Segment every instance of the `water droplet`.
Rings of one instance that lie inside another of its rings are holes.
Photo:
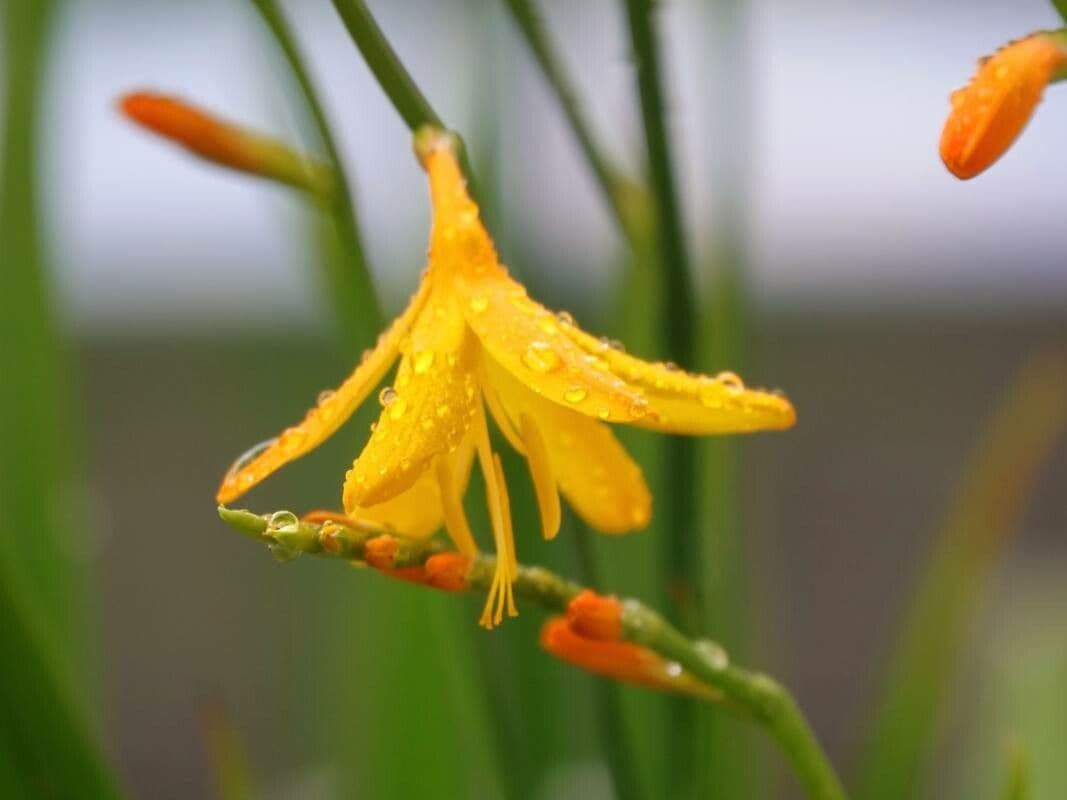
[[[554,319],[550,317],[543,317],[538,322],[538,326],[541,330],[543,332],[548,335],[554,335],[558,333],[558,328]]]
[[[675,372],[680,370],[679,366],[673,361],[667,361],[663,363],[663,367],[666,371]]]
[[[435,354],[432,350],[421,350],[415,354],[413,362],[413,369],[416,374],[422,374],[426,373],[433,363]]]
[[[232,479],[239,472],[250,464],[278,441],[277,437],[272,437],[253,446],[237,457],[229,468],[226,474],[226,479]]]
[[[705,381],[699,391],[699,400],[704,407],[715,410],[723,408],[722,391],[721,386],[713,381]]]
[[[565,391],[564,398],[567,402],[575,404],[580,402],[586,398],[587,392],[582,386],[572,386]]]
[[[400,419],[405,413],[407,409],[407,402],[403,399],[398,397],[388,404],[388,413],[390,418],[395,421]]]
[[[715,380],[724,385],[729,391],[738,392],[744,390],[744,384],[741,378],[735,373],[728,371],[724,371],[715,376]]]
[[[317,404],[320,405],[327,403],[334,397],[335,391],[331,389],[325,389],[318,394],[316,400]]]
[[[610,411],[606,408],[600,408],[597,412],[597,416],[602,420],[607,420],[610,416]]]
[[[535,341],[530,343],[522,357],[524,364],[535,372],[543,374],[550,372],[559,367],[561,363],[558,355],[547,342]]]
[[[488,298],[482,295],[474,295],[469,300],[469,307],[472,312],[477,313],[483,313],[487,308],[489,303]]]
[[[670,677],[677,677],[681,676],[683,671],[681,665],[676,662],[668,662],[664,667],[666,674]]]
[[[573,316],[568,312],[564,310],[560,310],[556,315],[557,320],[563,325],[568,326],[573,326],[575,323]]]
[[[385,407],[394,402],[397,398],[397,392],[391,387],[386,386],[380,391],[378,399],[380,404]]]
[[[706,661],[713,669],[720,670],[726,669],[729,664],[729,656],[722,646],[710,640],[699,640],[694,643],[694,648],[699,651]]]
[[[289,450],[297,448],[304,440],[306,433],[302,427],[297,426],[285,429],[278,439],[278,446],[284,449]]]

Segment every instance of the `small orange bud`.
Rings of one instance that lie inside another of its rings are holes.
[[[566,614],[568,622],[573,630],[580,635],[590,639],[609,641],[619,641],[622,637],[621,612],[623,607],[617,597],[600,595],[586,588],[569,603]]]
[[[394,567],[398,544],[394,537],[387,535],[382,535],[366,541],[364,552],[364,560],[370,565],[380,570],[390,570]]]
[[[567,618],[555,617],[546,622],[542,629],[540,642],[546,650],[560,659],[594,674],[621,681],[646,686],[663,691],[686,694],[709,699],[717,697],[714,691],[687,673],[677,664],[666,661],[654,652],[630,642],[588,638],[576,632]]]
[[[132,93],[121,98],[120,107],[125,115],[142,126],[178,143],[202,158],[229,168],[277,180],[322,196],[331,190],[330,169],[324,165],[302,156],[278,140],[249,131],[211,115],[200,109],[175,98],[151,93]]]
[[[427,560],[424,566],[426,584],[445,591],[456,592],[462,592],[467,590],[468,586],[467,576],[470,568],[470,558],[459,553],[449,552],[435,555]]]
[[[1045,86],[1067,66],[1067,49],[1059,35],[1043,32],[1016,41],[1004,47],[991,57],[980,62],[978,73],[966,87],[953,93],[951,99],[952,109],[945,125],[940,144],[940,155],[947,168],[960,179],[973,178],[997,161],[1021,133],[1041,99]]]

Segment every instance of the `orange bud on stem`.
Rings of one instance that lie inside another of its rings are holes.
[[[620,641],[622,636],[622,628],[621,619],[622,605],[616,597],[599,595],[592,590],[586,589],[579,594],[569,603],[566,615],[571,628],[577,633],[587,638],[608,641]]]
[[[127,94],[120,101],[120,108],[126,116],[144,127],[181,145],[193,153],[211,162],[236,170],[272,179],[306,190],[315,195],[324,196],[331,190],[330,169],[324,165],[301,155],[279,140],[249,131],[211,115],[192,105],[172,97],[147,92]]]
[[[987,169],[1003,155],[1023,130],[1041,99],[1045,87],[1051,80],[1061,77],[1067,63],[1067,46],[1061,33],[1040,32],[1014,42],[1004,47],[991,57],[983,60],[976,75],[966,87],[955,92],[951,97],[952,109],[945,125],[940,144],[940,155],[947,168],[959,179],[970,179]]]

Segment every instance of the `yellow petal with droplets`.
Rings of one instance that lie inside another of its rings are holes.
[[[281,467],[312,450],[328,438],[350,417],[382,379],[397,356],[401,340],[407,333],[430,293],[428,282],[424,281],[404,311],[379,338],[374,348],[365,354],[359,365],[337,390],[323,392],[317,405],[308,412],[303,421],[287,429],[275,440],[252,458],[238,461],[225,477],[217,493],[218,503],[230,503]]]
[[[478,551],[465,514],[462,499],[470,473],[474,451],[474,439],[469,430],[468,434],[455,455],[438,457],[435,470],[441,504],[447,533],[461,554],[473,557]]]
[[[453,452],[461,443],[479,402],[474,375],[476,348],[452,293],[439,289],[433,291],[411,329],[393,386],[382,393],[383,408],[370,439],[346,476],[343,501],[345,508],[372,505],[388,500],[411,486],[437,456]]]
[[[722,373],[715,377],[688,373],[672,365],[644,361],[586,333],[572,323],[560,325],[568,337],[615,375],[642,391],[648,402],[649,414],[633,423],[637,426],[661,432],[696,435],[721,434],[786,429],[795,424],[796,416],[792,404],[782,393],[747,388],[739,377],[732,373]]]
[[[561,522],[561,511],[558,490],[544,438],[534,418],[529,413],[523,413],[520,418],[520,429],[525,452],[535,489],[542,526],[543,537],[547,540],[553,539],[558,533]]]
[[[562,332],[560,323],[554,314],[528,297],[523,286],[502,273],[480,277],[456,277],[456,285],[465,299],[462,305],[470,325],[491,357],[533,391],[586,416],[610,422],[633,422],[647,414],[648,404],[643,396],[604,368]]]
[[[498,259],[492,240],[479,218],[479,208],[469,196],[460,168],[450,150],[441,147],[428,154],[425,163],[430,181],[431,199],[434,215],[430,245],[430,262],[433,269],[450,274],[480,274],[500,271]]]
[[[415,539],[422,539],[428,537],[440,528],[450,512],[454,513],[454,498],[462,497],[469,479],[474,453],[473,442],[469,438],[455,453],[438,457],[440,470],[448,475],[447,495],[438,480],[436,470],[427,470],[407,490],[384,502],[368,507],[355,507],[348,512],[351,516],[387,526],[402,536]],[[472,555],[457,541],[457,547],[467,555]]]
[[[596,529],[608,533],[623,533],[645,527],[650,519],[652,499],[640,468],[630,457],[608,426],[562,407],[537,395],[517,381],[502,367],[487,360],[485,367],[507,413],[513,420],[521,420],[524,414],[534,421],[542,436],[553,474],[561,492],[583,520]]]

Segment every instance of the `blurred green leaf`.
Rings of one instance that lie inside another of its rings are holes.
[[[887,800],[914,795],[935,732],[936,722],[950,692],[952,679],[977,598],[1021,518],[1040,467],[1067,424],[1067,361],[1062,354],[1051,354],[1028,361],[998,407],[973,455],[955,502],[935,542],[934,547],[891,660],[885,688],[874,717],[857,784],[857,797],[867,800]]]
[[[1020,746],[1013,746],[1009,752],[1008,765],[1008,773],[1001,796],[1005,800],[1028,800],[1031,796],[1029,770],[1029,765],[1026,753]]]

